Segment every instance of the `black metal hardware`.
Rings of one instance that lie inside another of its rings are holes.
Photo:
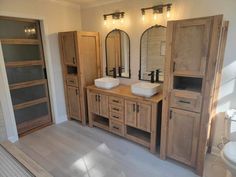
[[[111,70],[109,71],[112,72],[113,72],[113,78],[116,78],[117,76],[116,72],[116,68],[115,67]]]
[[[187,104],[191,104],[191,102],[189,101],[179,100],[178,102]]]
[[[170,119],[172,119],[172,110],[170,110]]]
[[[173,73],[175,70],[176,63],[174,62],[173,62]]]
[[[114,129],[119,130],[119,127],[113,126]]]
[[[117,108],[113,108],[113,110],[118,111],[120,110]]]
[[[133,104],[133,112],[137,111],[136,110],[136,106],[137,105]]]
[[[154,83],[154,71],[151,71],[151,73],[147,75],[150,76],[151,76],[151,83]]]
[[[98,102],[102,101],[101,100],[101,96],[99,94],[98,96]]]
[[[139,113],[139,105],[137,105],[137,113]]]
[[[119,77],[122,77],[122,70],[125,68],[121,67],[118,67],[118,73]]]
[[[161,81],[159,79],[160,72],[160,69],[157,69],[156,72],[156,82],[157,82]]]
[[[73,64],[76,64],[75,57],[73,57]]]
[[[119,119],[119,117],[117,116],[111,116],[114,118]]]
[[[98,95],[96,93],[95,99],[97,103],[98,100]]]
[[[117,100],[112,100],[113,102],[118,103],[120,102]]]
[[[47,73],[46,68],[43,68],[44,76],[46,80],[47,78]]]

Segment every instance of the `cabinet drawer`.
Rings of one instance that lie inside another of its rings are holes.
[[[110,96],[109,99],[109,104],[113,104],[119,106],[121,106],[121,108],[124,104],[124,99],[117,97]]]
[[[121,136],[124,136],[124,125],[122,123],[114,121],[110,121],[110,130],[111,132]]]
[[[123,115],[123,107],[120,106],[112,105],[110,103],[109,108],[110,106],[110,112],[113,112],[114,113]]]
[[[111,119],[122,122],[124,121],[124,115],[122,114],[118,114],[111,111],[110,114],[110,119]]]
[[[78,84],[77,77],[67,77],[66,79],[66,83],[69,87],[70,86],[78,87]]]
[[[172,91],[171,96],[171,104],[170,102],[171,107],[178,108],[190,111],[196,112],[200,112],[201,110],[202,97],[199,93],[184,91]]]

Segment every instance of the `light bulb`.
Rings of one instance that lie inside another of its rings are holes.
[[[123,24],[124,23],[124,19],[122,17],[121,19],[121,23]]]
[[[107,20],[104,20],[104,25],[107,25]]]
[[[167,11],[167,18],[170,18],[170,11]]]
[[[113,23],[112,21],[113,25],[115,24],[115,20],[113,18]]]
[[[142,17],[142,21],[145,21],[145,15],[143,13]]]
[[[153,16],[154,20],[157,20],[157,13],[154,13],[154,18]]]

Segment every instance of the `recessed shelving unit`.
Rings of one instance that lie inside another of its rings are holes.
[[[173,83],[173,88],[179,90],[184,90],[188,91],[199,92],[199,94],[202,90],[202,80],[204,79],[200,78],[190,77],[174,76]]]

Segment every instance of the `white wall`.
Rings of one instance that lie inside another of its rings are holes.
[[[0,142],[6,139],[6,135],[7,137],[6,132],[5,123],[2,110],[1,107],[1,103],[0,105]]]
[[[224,116],[222,112],[230,108],[236,108],[236,51],[234,48],[236,45],[236,18],[235,14],[236,4],[235,0],[186,0],[172,0],[173,6],[171,19],[181,19],[215,15],[220,14],[224,14],[225,19],[230,21],[230,24],[224,63],[223,76],[221,85],[221,89],[219,97],[217,124],[214,140],[215,147],[220,142],[220,138],[224,133]],[[143,31],[150,26],[155,24],[152,19],[144,24],[141,19],[141,8],[159,4],[166,1],[144,0],[131,0],[88,9],[82,9],[81,13],[83,30],[98,31],[101,33],[101,37],[103,50],[103,62],[105,66],[105,57],[104,42],[106,34],[114,28],[119,28],[125,31],[129,34],[131,41],[131,63],[132,79],[128,80],[126,79],[122,79],[121,83],[132,83],[138,81],[139,59],[139,43],[140,37]],[[125,23],[122,25],[110,25],[104,26],[103,21],[103,14],[110,13],[119,10],[125,12]],[[165,25],[164,21],[160,20],[159,23]]]
[[[46,57],[46,64],[48,67],[49,83],[49,87],[51,95],[51,101],[54,105],[53,113],[56,123],[62,122],[66,120],[66,113],[64,95],[62,75],[61,68],[59,52],[58,43],[57,33],[63,31],[81,30],[80,7],[67,4],[56,3],[55,1],[45,0],[0,0],[0,15],[9,16],[21,17],[26,18],[32,18],[42,20],[42,23],[44,30],[43,32],[45,36],[44,41],[44,48],[46,51],[45,55]],[[10,125],[6,125],[9,127]]]

